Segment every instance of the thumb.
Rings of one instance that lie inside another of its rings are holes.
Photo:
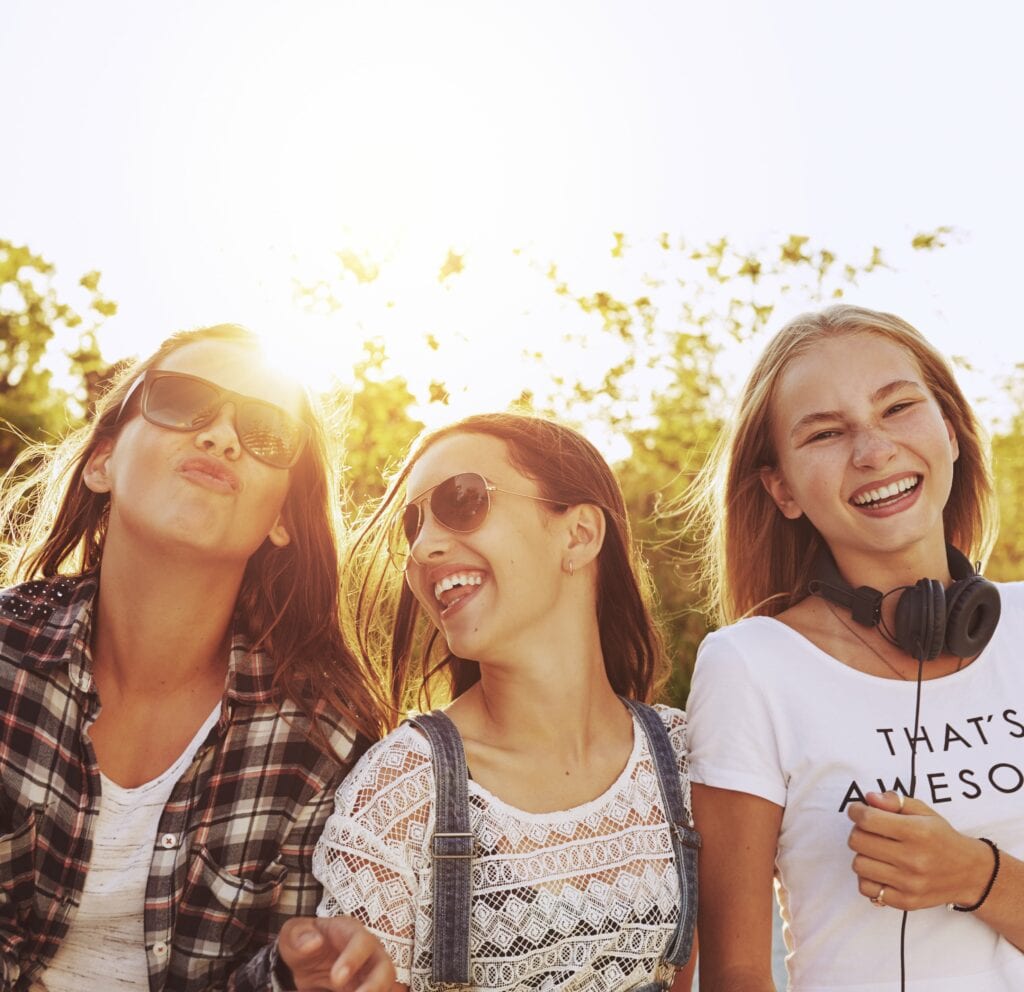
[[[310,965],[325,948],[325,941],[314,917],[298,917],[287,920],[282,927],[279,937],[279,952],[286,965],[293,971],[301,967]]]
[[[866,793],[865,800],[869,806],[883,811],[908,815],[938,815],[927,804],[918,799],[891,790],[883,793],[873,792]]]

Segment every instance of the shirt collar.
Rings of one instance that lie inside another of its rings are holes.
[[[44,672],[66,665],[72,682],[86,693],[94,689],[91,671],[92,661],[90,648],[93,611],[98,585],[98,573],[90,573],[79,577],[57,577],[25,583],[0,593],[0,619],[8,619],[28,625],[21,661],[26,668]],[[233,621],[225,696],[234,702],[252,706],[271,703],[274,699],[273,664],[265,651],[251,648],[241,616],[237,612]]]

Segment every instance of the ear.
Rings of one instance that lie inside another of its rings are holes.
[[[597,558],[603,545],[606,531],[606,517],[600,507],[592,504],[579,504],[566,511],[566,521],[568,537],[567,552],[567,560],[571,562],[574,570],[579,570]]]
[[[285,522],[283,511],[277,518],[271,528],[267,536],[270,541],[275,547],[282,548],[288,545],[291,540],[289,530]]]
[[[99,494],[110,493],[111,487],[109,464],[114,445],[113,440],[105,439],[99,442],[88,458],[83,469],[82,478],[85,485],[91,492]]]
[[[803,515],[803,511],[796,502],[779,468],[775,466],[765,466],[760,469],[760,477],[762,484],[782,514],[788,519],[793,520],[797,519]]]
[[[947,417],[942,417],[946,426],[951,446],[952,460],[957,461],[959,457],[959,445],[956,433],[952,423]]]

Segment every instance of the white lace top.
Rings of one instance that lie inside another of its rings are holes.
[[[471,987],[483,990],[514,989],[613,992],[649,982],[670,982],[675,969],[660,961],[679,919],[679,889],[661,795],[646,737],[634,718],[634,747],[625,768],[606,793],[581,806],[561,812],[529,813],[509,806],[471,780],[469,784],[470,818],[476,846],[472,866]],[[381,940],[396,965],[398,981],[420,991],[431,986],[432,881],[430,845],[435,823],[435,788],[428,741],[405,724],[369,750],[336,793],[336,805],[314,855],[314,872],[326,891],[317,913],[322,916],[350,914],[362,920]],[[677,759],[688,816],[690,800],[686,766],[685,713],[659,705]]]

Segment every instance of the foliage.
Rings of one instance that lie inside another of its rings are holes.
[[[339,391],[338,397],[347,409],[346,437],[348,446],[345,479],[347,499],[351,514],[356,516],[367,503],[383,494],[389,470],[404,454],[424,425],[409,414],[414,398],[403,378],[385,375],[386,353],[383,343],[378,338],[364,342],[364,357],[354,368],[354,383],[351,388]]]
[[[96,332],[103,320],[116,312],[116,305],[101,293],[99,271],[87,273],[78,281],[87,299],[86,317],[60,298],[54,285],[55,266],[26,247],[0,239],[0,424],[0,468],[6,468],[27,440],[32,441],[59,436],[89,413],[108,371],[99,351]],[[56,347],[63,348],[70,388],[55,388],[53,366]]]
[[[1004,386],[1013,403],[1014,412],[1007,427],[994,435],[992,445],[994,475],[1000,515],[1000,528],[998,542],[986,568],[986,575],[994,580],[1013,581],[1024,578],[1024,363],[1018,363]]]

